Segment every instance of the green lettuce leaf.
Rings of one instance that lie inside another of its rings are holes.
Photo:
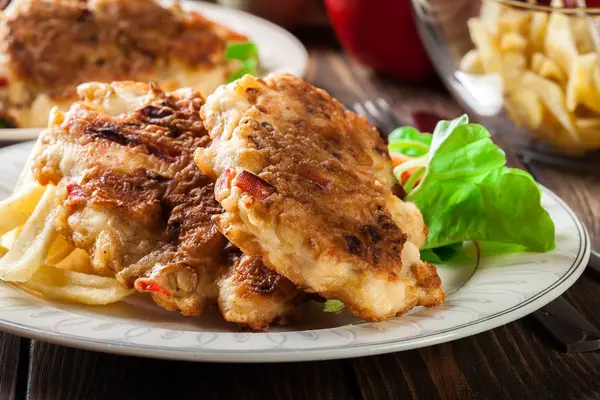
[[[466,115],[451,121],[441,121],[434,130],[429,152],[416,161],[427,167],[421,182],[407,195],[407,200],[415,203],[422,213],[430,232],[423,249],[434,249],[466,241],[493,242],[520,246],[532,251],[548,251],[554,248],[554,225],[548,213],[541,205],[541,191],[531,175],[522,170],[507,168],[504,152],[493,143],[487,130],[481,125],[469,123]]]
[[[230,42],[227,46],[225,53],[225,58],[230,60],[233,59],[244,61],[250,58],[258,58],[258,48],[254,43],[250,42]]]
[[[227,46],[225,53],[225,58],[229,60],[237,60],[242,62],[242,66],[237,70],[228,78],[228,82],[231,82],[247,74],[257,76],[257,72],[259,52],[257,46],[251,42],[230,42]]]
[[[228,83],[240,78],[247,74],[255,76],[257,75],[257,59],[249,59],[242,62],[242,66],[231,75],[228,79]]]
[[[388,137],[389,146],[389,150],[401,153],[411,157],[420,157],[428,152],[432,141],[432,135],[428,133],[421,133],[416,129],[412,127],[401,127],[394,130]]]

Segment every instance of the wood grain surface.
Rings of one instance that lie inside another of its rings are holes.
[[[561,352],[551,338],[532,317],[525,318],[487,332],[453,342],[405,352],[346,360],[304,363],[239,365],[178,362],[119,356],[72,349],[36,341],[30,342],[7,334],[0,335],[0,399],[25,398],[34,400],[65,399],[359,399],[600,399],[600,352],[569,354]],[[307,79],[316,85],[324,88],[348,105],[364,99],[382,97],[387,100],[404,123],[413,124],[415,112],[431,112],[451,119],[463,112],[438,82],[416,86],[402,85],[378,76],[355,63],[336,48],[330,33],[310,31],[302,34],[311,56]],[[537,179],[564,199],[586,223],[595,247],[600,249],[600,176],[592,174],[577,174],[540,164],[523,164],[505,139],[510,134],[502,123],[494,127],[495,139],[504,145],[512,164],[527,168]],[[586,271],[579,281],[566,293],[567,299],[593,323],[600,327],[600,276]]]

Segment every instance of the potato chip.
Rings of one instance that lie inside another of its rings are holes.
[[[532,12],[531,15],[532,15],[529,30],[529,46],[532,52],[542,52],[544,48],[544,39],[546,34],[546,30],[548,21],[548,14],[544,12]]]
[[[81,249],[74,249],[70,254],[61,261],[55,265],[56,267],[82,273],[98,275],[94,269],[90,261],[89,255],[85,250]]]
[[[571,29],[573,33],[573,37],[575,38],[576,46],[579,54],[587,54],[585,53],[595,52],[595,47],[594,42],[590,34],[590,22],[586,18],[582,17],[575,16],[571,16],[570,19]]]
[[[546,34],[544,42],[545,55],[552,60],[562,68],[564,72],[569,73],[578,56],[578,53],[573,35],[571,29],[568,16],[560,13],[552,13],[549,18]]]
[[[600,130],[600,118],[579,118],[575,120],[575,125],[576,125],[578,129],[582,130],[595,129]]]
[[[63,236],[59,234],[55,239],[51,246],[46,262],[51,265],[57,264],[67,257],[74,249],[73,245],[67,242]]]
[[[595,53],[590,53],[578,57],[572,68],[566,90],[566,103],[569,110],[574,112],[579,104],[583,104],[595,112],[600,112],[600,98],[595,88],[593,79],[594,71],[598,69],[598,55]]]
[[[531,59],[531,63],[530,67],[533,72],[537,74],[539,71],[543,63],[546,58],[544,54],[537,52],[532,55]]]
[[[507,8],[495,1],[484,1],[481,6],[480,16],[479,18],[483,24],[489,28],[491,34],[496,35],[498,31],[498,22],[501,15],[505,12]]]
[[[0,236],[24,224],[33,212],[45,191],[43,186],[35,184],[25,186],[21,191],[6,199],[0,202]]]
[[[460,63],[460,69],[466,73],[477,74],[484,74],[483,64],[481,62],[479,51],[476,49],[472,49],[463,56]]]
[[[37,183],[33,173],[33,169],[32,166],[34,162],[34,157],[30,156],[26,162],[24,167],[14,187],[13,194],[20,193],[21,189],[31,184]],[[42,142],[41,137],[43,136],[41,133],[40,138],[36,142],[31,152],[31,155],[39,154],[41,150],[42,146]]]
[[[486,73],[499,73],[502,69],[502,64],[500,54],[495,40],[492,34],[486,27],[481,20],[474,18],[468,21],[468,25],[471,37],[475,45],[479,51],[481,62]]]
[[[55,228],[55,219],[56,187],[52,186],[47,186],[42,197],[31,216],[27,221],[20,232],[9,251],[0,261],[0,279],[7,281],[15,281],[20,282],[29,279],[37,270],[42,264],[46,258],[52,243],[57,235]]]
[[[585,150],[591,147],[600,147],[600,118],[580,118],[575,120],[575,123],[580,132],[581,140]]]
[[[527,47],[527,39],[519,33],[514,32],[510,32],[503,35],[500,40],[500,50],[503,52],[524,52]]]
[[[99,276],[85,274],[49,266],[43,264],[32,277],[20,285],[39,293],[45,297],[63,301],[71,301],[91,305],[104,305],[117,302],[135,292],[133,289],[126,289],[114,278],[103,277]]]
[[[469,31],[476,48],[465,55],[461,63],[461,70],[473,73],[490,74],[484,78],[499,77],[503,83],[504,105],[509,117],[516,122],[529,127],[538,138],[552,143],[566,152],[579,153],[586,149],[600,147],[600,127],[595,126],[600,118],[594,118],[594,113],[600,114],[600,56],[596,55],[594,38],[590,33],[590,22],[600,23],[600,18],[591,19],[575,14],[568,14],[558,11],[550,13],[533,11],[522,11],[490,1],[483,1],[481,12],[481,18],[469,20]],[[552,7],[564,7],[564,1],[553,0]]]
[[[519,83],[521,90],[529,90],[535,94],[566,130],[573,140],[577,141],[579,137],[571,115],[567,109],[565,97],[561,88],[558,84],[547,79],[542,78],[530,71],[526,71],[521,76],[521,80]]]
[[[498,19],[498,32],[501,36],[503,34],[514,33],[522,35],[526,35],[530,24],[531,16],[528,11],[523,11],[511,9],[509,8],[501,14],[501,15]]]
[[[505,92],[509,92],[513,90],[518,83],[521,75],[525,71],[526,65],[526,61],[525,57],[522,53],[511,52],[503,54],[502,59],[502,67],[503,89]]]
[[[541,126],[543,118],[543,109],[541,101],[535,93],[529,90],[523,89],[513,91],[507,99],[507,106],[509,102],[512,109],[512,114],[518,115],[519,121],[523,125],[527,126],[533,129],[537,129]]]
[[[563,85],[567,79],[566,75],[558,65],[549,58],[543,58],[542,62],[537,72],[539,76],[552,80],[562,85]]]

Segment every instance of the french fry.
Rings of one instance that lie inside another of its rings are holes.
[[[135,292],[133,289],[127,289],[120,285],[116,279],[71,271],[50,266],[42,265],[30,279],[19,284],[48,298],[64,301],[68,301],[91,305],[104,305],[117,302]]]
[[[31,184],[12,196],[0,202],[0,235],[3,235],[12,230],[24,224],[33,212],[45,191],[45,187],[35,184]]]
[[[55,225],[54,221],[55,213],[56,187],[52,186],[47,186],[43,195],[32,214],[23,227],[21,232],[8,252],[0,261],[0,279],[7,281],[21,282],[30,278],[42,264],[46,258],[50,247],[56,236]]]

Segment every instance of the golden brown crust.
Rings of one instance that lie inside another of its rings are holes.
[[[124,286],[150,293],[157,304],[168,310],[178,310],[187,316],[200,315],[207,303],[222,301],[224,318],[252,329],[264,330],[274,321],[280,320],[295,308],[296,289],[290,282],[264,267],[259,260],[240,255],[237,249],[233,259],[222,252],[227,242],[211,220],[223,211],[214,198],[214,186],[211,180],[196,167],[192,160],[193,151],[208,144],[210,140],[198,113],[204,99],[198,92],[187,90],[164,94],[157,86],[126,82],[110,84],[87,84],[80,87],[82,101],[72,106],[67,114],[54,117],[50,129],[42,135],[41,153],[37,155],[33,168],[39,182],[57,184],[65,190],[66,196],[57,221],[60,232],[77,247],[87,250],[97,271],[102,274],[115,276]],[[219,293],[218,278],[223,290]]]
[[[420,262],[418,248],[424,241],[427,230],[416,206],[401,201],[391,193],[395,183],[389,158],[381,139],[365,120],[348,111],[324,92],[292,75],[272,75],[264,80],[247,76],[214,92],[202,109],[202,115],[213,141],[209,147],[197,149],[195,160],[202,170],[218,178],[214,194],[225,210],[214,218],[221,232],[234,244],[247,254],[263,258],[265,264],[307,291],[319,293],[324,297],[342,300],[356,315],[369,320],[381,320],[405,311],[420,302],[420,297],[433,295],[433,288],[420,286],[412,267]]]
[[[236,272],[234,279],[235,283],[245,287],[247,291],[244,296],[276,294],[277,289],[281,282],[287,279],[278,274],[265,266],[260,258],[245,256],[239,254],[234,261]]]
[[[212,181],[193,164],[193,150],[210,142],[198,113],[204,98],[196,91],[165,93],[155,86],[129,83],[122,97],[116,94],[121,86],[98,84],[81,93],[96,95],[72,106],[70,111],[59,119],[41,138],[42,147],[32,168],[40,184],[55,183],[65,190],[66,197],[58,216],[58,225],[61,232],[78,247],[88,251],[94,267],[102,274],[112,273],[126,286],[151,293],[158,304],[170,310],[179,309],[184,315],[199,315],[207,301],[216,301],[216,278],[221,260],[221,250],[226,242],[210,219],[222,210],[215,200]],[[107,98],[112,99],[107,109],[102,102]],[[139,93],[138,100],[132,100],[130,93]],[[121,110],[123,99],[127,99],[125,110]]]
[[[294,284],[284,277],[266,267],[260,257],[252,257],[241,253],[238,249],[228,250],[230,265],[224,269],[218,281],[219,289],[219,296],[218,303],[222,314],[227,321],[235,322],[253,331],[265,331],[274,321],[282,324],[295,316],[297,305],[302,297]]]
[[[229,31],[196,13],[184,13],[176,6],[167,10],[152,0],[99,0],[93,1],[27,0],[17,11],[6,17],[0,29],[1,41],[12,61],[14,75],[36,91],[46,93],[53,99],[74,98],[77,84],[93,80],[111,81],[143,78],[153,72],[158,64],[176,61],[190,67],[211,66],[221,63]]]

